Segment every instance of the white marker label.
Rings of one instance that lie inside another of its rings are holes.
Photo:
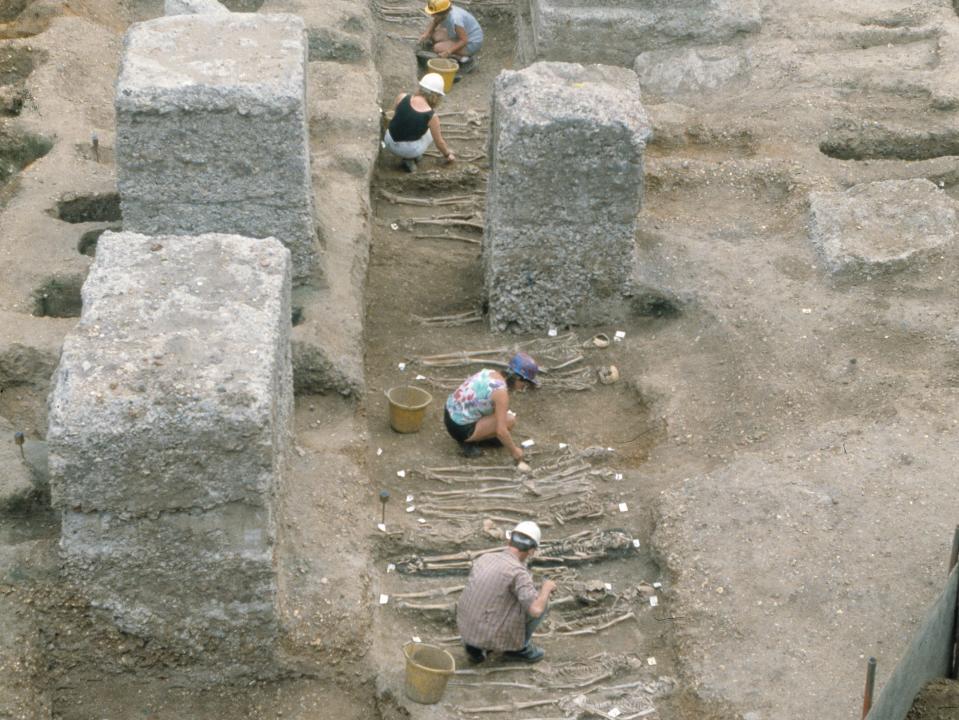
[[[654,595],[649,598],[649,603],[651,607],[655,607],[658,606],[658,596]]]
[[[566,443],[560,442],[558,445],[559,449],[566,449],[568,446],[568,444]]]
[[[386,532],[386,525],[383,523],[378,523],[376,527],[382,532]]]
[[[384,605],[382,604],[387,604],[389,600],[389,595],[387,594],[380,594],[379,599],[379,604]]]
[[[411,640],[415,643],[421,643],[422,641],[420,637],[418,636],[411,636]]]
[[[647,660],[648,665],[653,666],[657,664],[656,658],[654,657],[648,657]]]
[[[428,379],[426,377],[426,376],[419,374],[418,373],[415,377],[416,380],[421,381]]]
[[[414,505],[411,505],[405,508],[407,513],[411,513],[415,511],[415,509],[416,509]]]
[[[396,567],[397,566],[393,563],[389,563],[387,566],[386,571],[388,573],[395,571]]]
[[[616,341],[622,341],[626,336],[626,335],[625,331],[620,330],[615,332],[614,339]]]
[[[628,507],[626,502],[622,502],[618,504],[618,508],[621,513],[624,513],[628,511]]]
[[[535,445],[535,441],[532,439],[528,439],[521,442],[521,446],[524,448],[529,448]]]
[[[421,524],[425,524],[426,523],[426,519],[421,517],[417,519],[417,522]]]
[[[377,456],[381,456],[383,454],[383,450],[382,448],[378,448],[376,452]]]
[[[621,712],[618,707],[614,707],[607,711],[607,715],[612,718],[616,718],[620,716]]]
[[[658,589],[662,587],[662,583],[660,582],[655,582],[651,585],[653,585],[653,587]]]
[[[400,371],[404,371],[406,367],[406,363],[405,362],[401,362],[397,364]]]
[[[408,503],[412,503],[414,500],[414,496],[411,494],[410,494],[406,496],[406,502]]]
[[[396,472],[396,473],[398,477],[403,478],[406,476],[406,471],[404,470],[400,470]]]
[[[552,327],[548,329],[548,333],[547,333],[549,337],[556,337],[558,333],[557,328],[553,327]]]
[[[605,584],[604,582],[604,587],[607,591],[611,592],[613,588],[612,584],[608,582],[606,582]]]
[[[640,540],[638,539],[634,539],[633,538],[632,543],[635,548],[639,548],[640,546]]]
[[[615,473],[614,476],[614,480],[616,480],[618,481],[623,479],[623,474],[621,473]]]

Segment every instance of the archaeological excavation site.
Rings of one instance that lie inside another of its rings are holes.
[[[0,720],[458,719],[463,720],[958,720],[959,455],[959,0],[0,0]],[[526,643],[474,645],[463,607],[502,631],[507,601],[529,625]],[[509,563],[516,580],[485,604],[473,601],[493,563]]]

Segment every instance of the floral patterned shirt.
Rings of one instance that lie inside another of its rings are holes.
[[[494,410],[492,395],[494,391],[506,387],[506,383],[502,380],[493,377],[494,370],[484,369],[467,378],[448,398],[446,402],[446,408],[452,420],[459,425],[468,425],[476,422],[481,418],[492,414]]]

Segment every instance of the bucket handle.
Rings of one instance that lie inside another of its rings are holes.
[[[403,651],[405,659],[413,663],[418,667],[425,671],[439,675],[444,675],[451,676],[455,675],[455,660],[454,663],[454,668],[451,670],[443,670],[420,665],[412,656],[411,650],[417,645],[422,644],[414,641],[408,641],[403,646]]]
[[[409,407],[410,410],[418,410],[427,407],[431,403],[433,399],[431,394],[427,392],[430,398],[420,405],[410,406]],[[384,391],[384,395],[390,403],[394,402],[388,393],[392,390],[397,388],[391,388]]]

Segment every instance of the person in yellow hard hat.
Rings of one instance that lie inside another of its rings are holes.
[[[482,28],[474,16],[464,9],[454,6],[450,0],[428,0],[424,11],[430,18],[429,24],[418,40],[422,51],[417,53],[422,58],[436,56],[444,58],[452,57],[460,63],[461,71],[467,72],[474,67],[476,54],[482,47],[484,36]]]
[[[456,157],[443,138],[440,127],[440,120],[435,110],[444,96],[444,80],[438,73],[429,73],[420,80],[416,92],[398,94],[393,107],[393,116],[383,138],[383,147],[393,154],[401,158],[403,167],[409,172],[415,171],[417,161],[433,143],[449,162],[453,162]]]

